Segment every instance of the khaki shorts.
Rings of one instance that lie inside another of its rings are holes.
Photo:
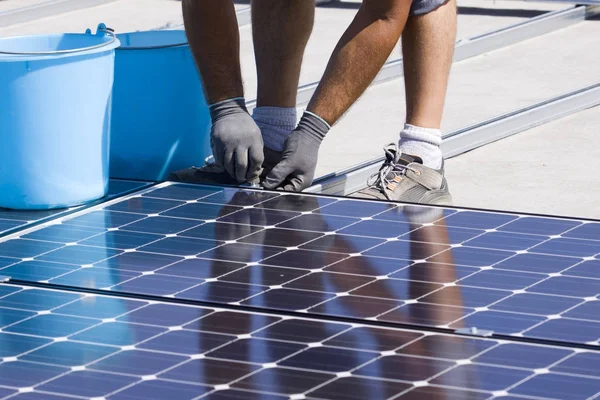
[[[448,1],[446,0],[413,0],[413,2],[410,11],[410,15],[419,15],[426,14],[434,10],[442,5]]]

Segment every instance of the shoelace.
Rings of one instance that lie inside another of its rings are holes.
[[[386,154],[386,160],[380,170],[369,177],[367,181],[367,186],[376,188],[384,194],[388,200],[391,200],[386,188],[392,182],[388,177],[391,173],[395,173],[394,176],[399,175],[405,175],[408,169],[416,173],[417,170],[409,166],[403,165],[395,162],[397,151],[396,147],[393,152],[386,147],[384,150]]]

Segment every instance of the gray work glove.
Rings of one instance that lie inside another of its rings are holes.
[[[281,161],[274,167],[264,180],[263,185],[266,189],[274,189],[278,188],[288,191],[300,192],[310,186],[313,180],[318,158],[319,148],[330,127],[324,120],[309,112],[305,112],[302,117],[297,127],[288,137],[285,142]]]
[[[215,161],[215,165],[224,169],[240,183],[246,181],[252,183],[258,179],[264,158],[263,153],[263,142],[261,131],[247,111],[244,98],[235,98],[216,103],[210,106],[210,113],[212,121],[212,126],[210,138],[211,147]]]

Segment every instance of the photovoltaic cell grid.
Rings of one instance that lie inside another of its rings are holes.
[[[265,310],[293,311],[455,330],[474,327],[499,334],[598,346],[600,338],[600,223],[574,220],[381,203],[325,197],[177,184],[156,189],[0,243],[0,274],[17,280],[216,303],[249,306]]]
[[[69,212],[83,208],[85,206],[79,206],[66,209],[44,210],[29,211],[11,210],[0,208],[0,235],[16,229],[22,229],[31,224],[37,223],[61,216]],[[106,201],[129,192],[133,190],[140,189],[149,185],[149,183],[135,181],[119,180],[111,180],[109,182],[109,188],[108,193],[104,200]]]
[[[206,308],[17,286],[0,285],[0,395],[3,400],[88,398],[123,399],[232,399],[442,399],[540,399],[589,399],[600,394],[600,352],[415,331],[285,317],[267,314],[235,312],[218,308]]]

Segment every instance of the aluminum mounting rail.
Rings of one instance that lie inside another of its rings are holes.
[[[29,6],[12,9],[0,13],[0,28],[28,22],[61,14],[113,2],[118,0],[51,0]]]
[[[600,14],[600,7],[583,5],[546,13],[519,23],[467,39],[457,40],[454,55],[454,62],[458,62],[529,39],[554,31],[571,26]],[[402,77],[403,73],[402,58],[387,61],[371,85],[377,84]],[[309,102],[319,83],[318,81],[301,86],[297,93],[297,107],[301,107]],[[256,100],[252,100],[247,103],[249,111],[256,106]]]
[[[451,158],[487,144],[577,112],[600,105],[600,82],[593,85],[558,96],[481,122],[449,133],[443,136],[442,149],[445,158]],[[378,171],[384,158],[380,157],[350,168],[318,178],[305,192],[344,196],[348,196],[364,188],[369,176]]]

